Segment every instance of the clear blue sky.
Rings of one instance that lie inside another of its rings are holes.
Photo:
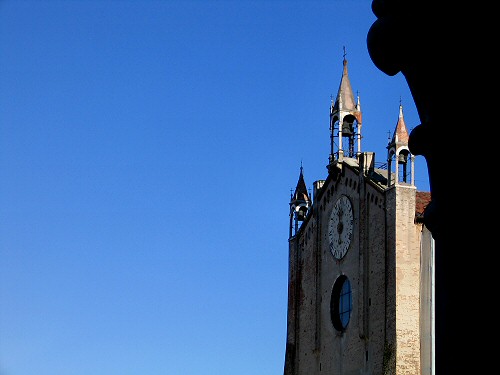
[[[289,201],[302,162],[307,186],[327,176],[330,95],[336,95],[342,72],[343,49],[345,45],[353,91],[359,92],[363,114],[363,151],[375,151],[377,161],[385,162],[388,133],[394,131],[402,100],[406,124],[410,129],[420,123],[404,76],[389,77],[376,68],[367,54],[366,35],[375,18],[369,0],[331,1],[246,1],[0,1],[0,375],[280,375],[283,371],[286,337]],[[423,157],[417,157],[417,188],[428,191],[427,173]]]

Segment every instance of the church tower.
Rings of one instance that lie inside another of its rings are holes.
[[[290,203],[289,258],[287,329],[284,375],[342,375],[365,374],[376,375],[433,374],[432,346],[433,342],[433,273],[433,238],[422,223],[422,215],[426,205],[430,200],[430,193],[417,191],[414,181],[414,158],[408,149],[408,135],[401,103],[394,133],[388,143],[386,163],[376,163],[374,152],[361,151],[362,114],[359,95],[355,100],[348,74],[348,63],[344,53],[343,70],[337,96],[332,99],[330,110],[330,147],[326,179],[314,181],[312,199],[307,190],[302,165],[296,188]]]

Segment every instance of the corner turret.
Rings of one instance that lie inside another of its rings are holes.
[[[312,204],[304,179],[303,172],[303,168],[301,164],[299,178],[296,186],[295,191],[291,196],[290,205],[290,220],[289,237],[293,236],[299,231],[300,223],[304,221]]]

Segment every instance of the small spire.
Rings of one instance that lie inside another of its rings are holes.
[[[294,193],[292,193],[291,200],[294,201],[310,201],[310,197],[307,191],[307,188],[304,180],[303,169],[302,161],[301,160],[300,172],[298,181]]]
[[[407,128],[404,120],[403,111],[403,107],[400,99],[399,112],[398,119],[394,133],[392,141],[399,144],[403,144],[407,145],[408,144],[409,136]]]

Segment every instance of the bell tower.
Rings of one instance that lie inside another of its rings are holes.
[[[402,184],[404,183],[414,185],[414,158],[410,151],[408,146],[409,134],[404,120],[402,104],[400,102],[399,111],[399,116],[393,136],[387,147],[388,151],[388,170],[392,172],[388,174],[388,186]],[[394,174],[394,180],[392,177]]]
[[[330,110],[330,153],[329,160],[330,164],[336,161],[342,161],[344,157],[354,158],[361,153],[361,138],[362,116],[359,95],[355,101],[353,92],[349,78],[345,48],[344,46],[343,68],[343,72],[339,87],[338,93],[335,99],[332,98]]]
[[[301,164],[299,178],[296,186],[295,191],[291,196],[290,205],[290,220],[289,237],[293,236],[299,231],[300,225],[305,219],[312,202],[308,193],[303,174],[303,168]]]

